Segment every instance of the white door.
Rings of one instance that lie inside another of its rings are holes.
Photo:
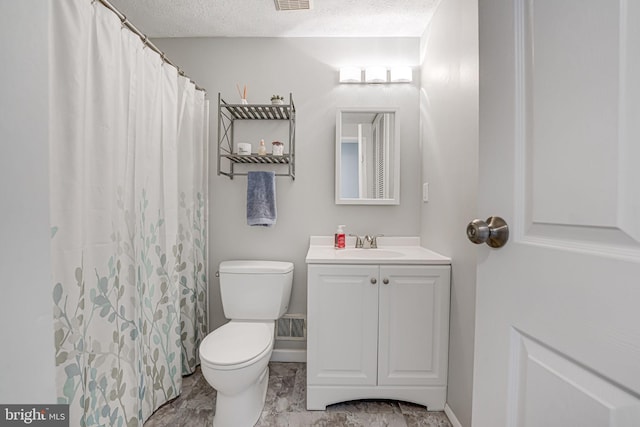
[[[640,2],[633,0],[490,0],[479,2],[480,32],[480,151],[479,214],[482,219],[495,215],[503,217],[511,228],[511,237],[505,248],[478,247],[477,304],[473,405],[473,427],[525,426],[530,427],[567,427],[640,426]]]

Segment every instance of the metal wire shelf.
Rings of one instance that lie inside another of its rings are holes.
[[[218,97],[218,175],[228,176],[231,180],[235,175],[246,177],[247,173],[240,173],[234,169],[236,165],[264,164],[287,167],[287,173],[276,173],[277,176],[288,176],[295,180],[295,107],[291,93],[289,97],[289,103],[280,105],[264,104],[230,104],[224,101],[219,92]],[[281,156],[252,154],[248,155],[233,154],[234,130],[235,122],[245,120],[274,120],[287,121],[289,125],[288,140],[288,152]]]

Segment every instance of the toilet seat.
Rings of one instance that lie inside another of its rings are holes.
[[[218,328],[206,336],[200,345],[200,351],[201,361],[215,369],[227,370],[238,369],[251,364],[260,359],[264,354],[273,348],[274,322],[261,322],[232,321]]]

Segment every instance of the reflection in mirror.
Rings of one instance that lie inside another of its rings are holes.
[[[399,128],[396,110],[372,109],[343,109],[338,111],[336,126],[336,204],[399,204]]]

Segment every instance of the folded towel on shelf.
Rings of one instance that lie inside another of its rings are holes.
[[[277,216],[276,203],[275,172],[271,171],[248,171],[247,190],[247,223],[251,226],[264,226],[268,227],[273,226],[276,222]]]

